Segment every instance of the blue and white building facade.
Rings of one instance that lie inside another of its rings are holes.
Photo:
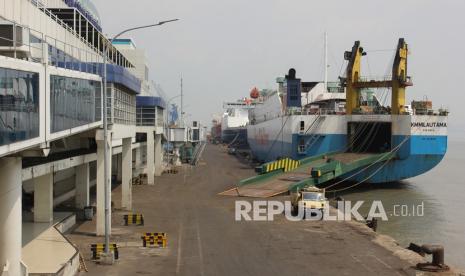
[[[26,275],[34,272],[34,267],[25,258],[22,230],[24,223],[53,223],[56,218],[53,208],[57,203],[57,193],[64,198],[75,197],[77,209],[89,206],[90,186],[96,185],[97,196],[96,235],[104,234],[104,191],[103,148],[108,144],[110,157],[109,175],[118,174],[117,181],[122,183],[122,209],[132,210],[131,184],[133,176],[133,158],[140,158],[145,143],[136,143],[137,122],[137,97],[145,94],[150,88],[146,63],[141,66],[133,56],[137,49],[126,49],[110,42],[102,32],[101,21],[94,5],[88,0],[0,0],[0,176],[0,242],[0,270],[12,275]],[[107,112],[110,129],[108,140],[103,139],[103,95],[107,97],[108,107]],[[27,222],[23,196],[34,193],[32,220]],[[107,78],[108,84],[107,91],[103,91],[103,57],[105,46],[108,50]],[[156,106],[162,112],[153,129],[160,125],[159,132],[163,132],[163,99]],[[75,271],[78,262],[69,261],[64,271]],[[72,179],[72,188],[64,184],[68,179]]]

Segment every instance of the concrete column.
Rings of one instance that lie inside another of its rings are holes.
[[[122,185],[122,208],[126,210],[132,210],[132,138],[124,138],[122,146]]]
[[[117,182],[122,182],[123,178],[122,179],[123,172],[122,165],[123,167],[122,154],[118,154],[116,157],[117,165]],[[124,141],[123,142],[124,144]]]
[[[8,272],[4,275],[20,275],[21,267],[20,263],[21,259],[22,241],[22,186],[21,175],[22,167],[21,158],[1,158],[0,161],[0,243],[0,275],[7,264]]]
[[[90,202],[89,196],[90,190],[90,174],[89,163],[85,163],[77,167],[75,173],[76,173],[75,177],[76,181],[75,180],[76,185],[75,189],[76,193],[75,198],[76,208],[80,209],[84,209],[85,207],[89,206]]]
[[[133,154],[134,166],[136,169],[140,169],[141,163],[141,147],[134,149]]]
[[[147,133],[147,154],[146,152],[147,160],[147,169],[148,181],[148,185],[154,185],[155,183],[154,179],[155,173],[155,142],[154,131],[153,133],[152,131]]]
[[[104,171],[104,148],[105,144],[104,140],[97,140],[97,175],[96,192],[97,196],[96,201],[97,205],[96,220],[96,236],[104,236],[105,232],[105,194]],[[108,184],[111,190],[111,173],[112,149],[113,148],[109,147],[108,154]],[[111,204],[111,191],[109,194],[109,201]],[[111,207],[108,214],[111,216]],[[110,225],[110,234],[111,232],[111,223]],[[111,138],[108,139],[111,141]]]
[[[53,172],[34,179],[34,221],[37,222],[48,223],[53,221]]]
[[[155,176],[161,176],[162,174],[163,168],[162,163],[163,159],[162,144],[161,139],[162,141],[162,136],[161,134],[157,134],[156,136],[155,134]]]

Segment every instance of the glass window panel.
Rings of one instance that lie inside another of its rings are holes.
[[[51,76],[51,90],[52,129],[53,133],[81,126],[99,121],[101,118],[101,113],[100,101],[101,95],[100,82],[96,82],[82,79],[72,78],[57,76]]]
[[[0,97],[2,97],[6,96],[6,85],[7,87],[6,80],[6,70],[2,68],[0,68]]]
[[[37,73],[27,72],[4,68],[0,68],[0,145],[5,145],[30,139],[35,138],[39,136],[39,77]]]

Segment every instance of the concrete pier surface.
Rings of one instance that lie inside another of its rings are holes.
[[[382,241],[375,233],[356,223],[320,221],[308,221],[292,222],[287,220],[281,215],[271,222],[235,222],[235,201],[242,198],[221,196],[217,194],[231,187],[241,179],[254,175],[253,170],[234,157],[226,154],[220,146],[208,145],[199,165],[195,168],[183,167],[178,174],[157,177],[154,186],[133,186],[133,211],[144,215],[145,226],[122,226],[122,217],[126,212],[116,210],[113,214],[112,241],[120,245],[120,258],[114,266],[97,265],[90,260],[91,253],[89,245],[96,242],[103,242],[103,238],[91,235],[95,230],[95,222],[86,222],[77,227],[68,237],[83,253],[89,272],[81,275],[343,275],[414,275],[418,273],[407,260],[409,254],[394,246],[391,251],[380,245],[384,242],[389,244],[389,239]],[[142,248],[141,234],[146,232],[166,232],[168,236],[168,247],[164,249],[152,249]],[[117,209],[120,204],[119,190],[115,190],[113,198]],[[417,254],[412,254],[412,262]]]

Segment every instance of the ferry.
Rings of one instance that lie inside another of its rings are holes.
[[[407,73],[407,57],[409,53],[408,46],[404,39],[399,39],[391,75],[380,78],[362,77],[360,64],[362,59],[366,54],[359,41],[355,42],[353,48],[345,53],[344,57],[348,64],[345,76],[340,78],[340,82],[304,82],[299,79],[295,70],[291,68],[286,76],[277,79],[278,89],[265,98],[263,103],[249,112],[250,122],[247,126],[248,141],[253,157],[262,162],[268,162],[284,158],[290,158],[297,160],[313,156],[338,152],[361,154],[391,152],[395,153],[390,160],[364,168],[350,176],[348,180],[376,183],[393,182],[417,176],[427,172],[440,163],[447,151],[447,127],[448,111],[444,109],[433,110],[432,102],[427,100],[415,101],[408,105],[405,98],[406,89],[414,84]],[[378,89],[383,89],[382,93],[374,93]],[[385,104],[390,96],[391,104]]]
[[[249,122],[249,110],[253,109],[256,105],[249,99],[244,99],[234,102],[225,102],[223,105],[224,112],[221,119],[221,139],[222,143],[230,145],[234,145],[235,148],[247,148],[247,130],[246,126]]]

